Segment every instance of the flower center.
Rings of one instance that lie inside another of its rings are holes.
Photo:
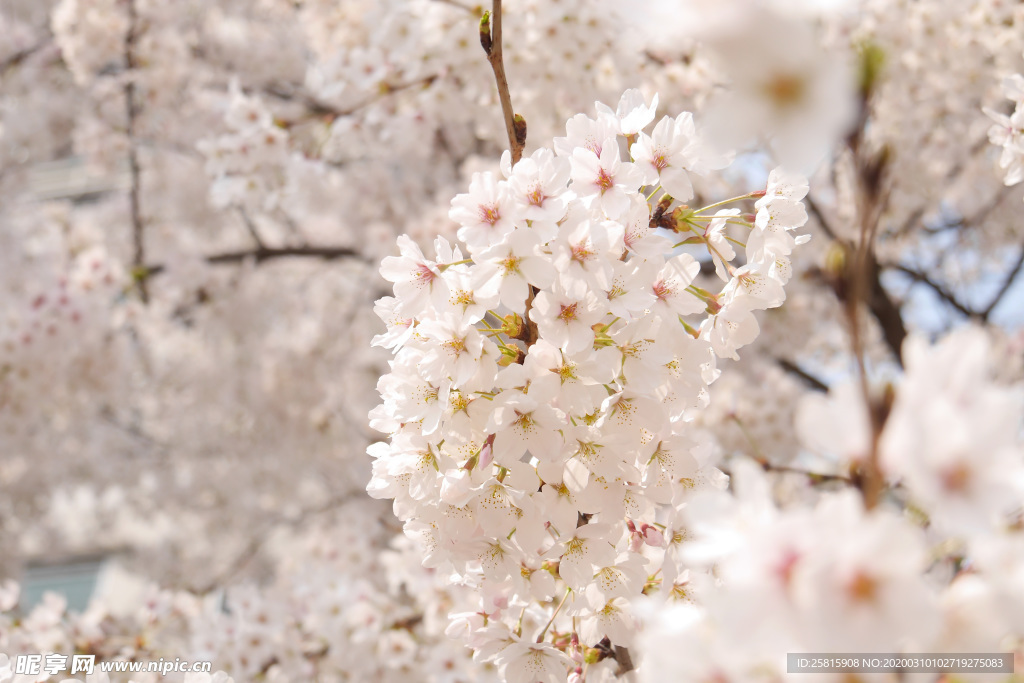
[[[482,222],[486,223],[493,226],[500,220],[501,216],[497,206],[480,206],[480,214]]]
[[[519,265],[522,259],[511,254],[501,262],[501,265],[504,270],[503,274],[507,276],[512,273],[519,273]]]
[[[578,302],[567,305],[561,305],[561,310],[557,317],[565,323],[567,324],[577,319],[577,312]]]

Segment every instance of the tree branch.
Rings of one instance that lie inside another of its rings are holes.
[[[947,290],[940,284],[933,280],[926,274],[901,264],[895,264],[888,267],[905,274],[909,276],[916,282],[926,285],[959,312],[968,317],[977,317],[979,314],[962,304],[951,292]]]
[[[138,111],[135,101],[135,81],[136,73],[135,42],[137,38],[138,18],[134,0],[127,0],[128,26],[124,46],[125,75],[124,94],[126,102],[126,128],[128,161],[130,177],[130,186],[129,195],[132,232],[133,255],[132,260],[133,271],[136,275],[135,281],[144,304],[149,301],[146,278],[141,276],[145,260],[144,227],[141,212],[141,173],[135,136],[136,122]]]
[[[864,292],[866,302],[870,311],[881,327],[885,341],[896,359],[903,366],[902,351],[903,343],[907,335],[907,331],[902,318],[900,306],[894,301],[881,283],[881,275],[882,269],[878,263],[873,248],[868,255],[867,273],[869,277],[868,286]]]
[[[782,369],[800,378],[811,389],[822,392],[827,392],[829,388],[827,384],[805,370],[791,360],[781,357],[777,357],[776,362]]]
[[[367,263],[371,262],[355,249],[347,247],[304,246],[299,247],[261,248],[221,253],[204,257],[205,261],[212,265],[235,264],[251,260],[257,263],[287,257],[302,257],[320,259],[329,261],[350,257]],[[166,267],[160,263],[144,267],[144,277],[149,277],[162,273]]]
[[[980,313],[980,317],[983,322],[987,322],[991,314],[1003,299],[1005,295],[1011,287],[1014,281],[1024,267],[1024,245],[1022,245],[1020,254],[1015,264],[1008,273],[1007,276],[999,290],[986,308]]]
[[[492,11],[483,15],[480,22],[480,39],[494,73],[506,128],[513,165],[519,161],[525,146],[526,134],[526,121],[513,111],[509,89],[502,58],[502,23],[501,0],[492,0]]]
[[[395,84],[381,83],[376,93],[355,104],[345,108],[339,108],[318,99],[309,93],[299,90],[288,90],[279,85],[272,85],[266,88],[262,92],[285,101],[296,101],[303,105],[308,111],[308,116],[325,118],[330,121],[353,114],[391,94],[419,86],[425,88],[429,86],[440,77],[437,73],[428,76],[404,83]],[[289,121],[286,125],[293,126],[309,117],[304,117],[294,121]]]
[[[248,232],[259,250],[265,250],[266,248],[265,244],[261,238],[255,225],[248,213],[244,208],[239,208],[238,211],[241,218]]]
[[[7,59],[0,61],[0,76],[5,75],[7,71],[16,67],[21,64],[32,55],[51,44],[52,37],[48,37],[30,46],[18,51],[8,57]]]

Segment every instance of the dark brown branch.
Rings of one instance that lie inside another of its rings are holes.
[[[763,471],[787,474],[798,474],[807,477],[812,483],[831,482],[836,481],[851,484],[855,483],[852,477],[841,474],[820,473],[794,467],[774,464],[760,457],[753,457],[754,462],[760,466]],[[721,465],[717,468],[731,479],[733,474],[730,468],[726,466]]]
[[[320,100],[308,93],[298,90],[292,91],[278,85],[273,85],[264,89],[263,92],[284,101],[296,101],[303,105],[308,111],[309,116],[322,118],[332,121],[338,118],[351,115],[391,94],[417,87],[427,88],[440,76],[434,74],[410,82],[395,84],[383,83],[379,85],[377,93],[347,108],[339,108]],[[295,125],[301,121],[292,121],[285,125]]]
[[[614,645],[614,657],[618,665],[616,672],[617,676],[622,676],[635,669],[629,650],[625,647],[620,645]]]
[[[979,314],[961,303],[953,294],[940,284],[931,279],[927,274],[897,263],[896,265],[888,266],[899,272],[903,273],[909,276],[916,282],[926,285],[931,289],[942,299],[948,303],[959,312],[968,317],[977,317]]]
[[[328,260],[335,260],[343,258],[352,258],[370,263],[365,256],[353,248],[345,247],[303,246],[299,247],[261,248],[221,253],[205,257],[206,262],[213,265],[236,264],[251,261],[258,263],[281,258],[292,257],[301,257]],[[161,263],[144,267],[144,277],[150,277],[161,273],[166,269]]]
[[[127,0],[128,26],[124,46],[125,75],[124,94],[126,102],[126,130],[128,161],[130,177],[130,189],[129,194],[133,252],[132,261],[133,271],[140,296],[144,303],[149,301],[146,278],[141,276],[145,261],[144,227],[141,212],[141,173],[135,136],[138,111],[135,99],[135,82],[136,72],[135,43],[137,38],[138,22],[135,0]]]
[[[0,76],[3,76],[9,70],[18,66],[31,56],[46,47],[51,43],[52,38],[48,37],[33,45],[18,51],[8,57],[7,59],[0,61]]]
[[[868,273],[869,279],[868,286],[865,292],[866,300],[869,309],[881,328],[887,345],[898,362],[902,365],[902,351],[903,343],[907,335],[907,331],[902,318],[900,306],[893,300],[881,282],[881,274],[882,270],[875,257],[873,249],[868,254]]]
[[[1011,287],[1016,278],[1024,267],[1024,245],[1022,245],[1020,254],[1015,264],[1008,273],[1001,287],[989,304],[980,314],[982,321],[987,322],[991,314],[1002,300]]]
[[[902,364],[902,342],[906,335],[899,308],[890,298],[880,282],[881,269],[875,256],[874,245],[883,208],[888,200],[887,179],[891,151],[886,147],[876,153],[865,153],[860,145],[871,91],[867,88],[862,111],[862,123],[848,141],[857,169],[857,203],[860,226],[859,238],[852,261],[848,263],[847,277],[849,296],[845,303],[852,352],[855,358],[860,389],[869,417],[871,432],[867,457],[857,483],[866,509],[871,510],[879,504],[885,483],[880,464],[879,444],[888,415],[888,409],[882,410],[872,393],[869,382],[860,307],[863,300],[882,327],[886,341]]]
[[[782,369],[798,377],[811,389],[822,392],[827,392],[829,388],[826,384],[819,379],[802,368],[794,362],[782,357],[777,357],[776,362]]]
[[[885,342],[897,361],[902,364],[902,346],[907,334],[900,307],[891,297],[881,282],[882,267],[877,263],[873,250],[861,254],[858,260],[854,253],[855,245],[841,241],[843,255],[834,271],[819,271],[846,309],[857,300],[864,303],[881,328]]]
[[[840,474],[821,473],[790,466],[774,464],[766,460],[760,459],[755,460],[762,468],[765,472],[773,472],[789,474],[798,474],[806,477],[815,482],[838,481],[848,484],[855,483],[851,477]]]
[[[525,146],[526,132],[525,120],[513,112],[509,88],[502,58],[502,23],[501,0],[492,0],[492,12],[483,14],[480,24],[480,34],[481,42],[494,73],[506,128],[513,166],[519,161]]]

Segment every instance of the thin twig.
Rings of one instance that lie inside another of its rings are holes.
[[[32,55],[37,52],[50,45],[53,37],[48,37],[30,46],[18,51],[8,57],[7,59],[0,61],[0,76],[5,75],[7,71],[21,64]]]
[[[982,321],[987,322],[991,314],[1003,299],[1005,295],[1011,287],[1014,281],[1024,267],[1024,246],[1022,244],[1020,254],[1015,264],[1008,273],[1007,276],[999,290],[986,308],[980,314]]]
[[[525,146],[526,132],[525,120],[515,114],[512,106],[510,93],[502,57],[502,21],[501,0],[493,0],[491,13],[485,13],[480,22],[480,32],[481,42],[494,73],[506,128],[513,165],[519,161]]]
[[[255,225],[248,213],[244,208],[239,208],[238,211],[246,228],[259,250],[265,250],[266,248],[265,244],[261,238]]]
[[[859,237],[854,257],[846,276],[849,297],[844,301],[852,352],[856,363],[859,388],[868,414],[871,431],[868,454],[862,470],[858,473],[857,481],[866,509],[870,510],[879,504],[885,484],[880,465],[879,443],[888,415],[889,404],[875,399],[870,389],[863,332],[861,306],[864,301],[872,311],[876,310],[874,304],[881,294],[884,300],[892,304],[880,282],[880,268],[875,257],[874,246],[882,212],[889,195],[885,189],[889,158],[888,149],[872,154],[865,154],[861,142],[870,92],[866,93],[862,106],[862,123],[848,139],[848,145],[853,157],[857,174],[857,206],[860,223]],[[893,306],[896,319],[902,323],[898,308]]]
[[[245,262],[250,260],[256,263],[287,257],[302,257],[326,260],[333,260],[350,257],[370,264],[368,259],[355,249],[347,247],[299,246],[297,247],[261,248],[229,252],[206,256],[204,260],[211,265],[233,264]],[[165,266],[161,264],[154,264],[144,267],[142,277],[150,277],[161,273],[165,270]]]
[[[753,458],[754,462],[760,466],[763,471],[786,474],[798,474],[808,478],[813,483],[831,482],[836,481],[851,485],[855,483],[853,478],[841,474],[825,473],[821,473],[785,465],[777,465],[765,460],[758,458]],[[733,474],[732,469],[724,465],[719,465],[718,469],[732,480]]]
[[[864,293],[867,297],[866,302],[870,311],[882,329],[884,340],[898,363],[903,364],[902,354],[904,341],[907,335],[907,330],[902,318],[900,305],[896,303],[882,284],[881,277],[882,270],[872,249],[868,255],[868,287]]]
[[[791,360],[781,357],[777,357],[776,362],[782,369],[798,377],[812,389],[821,392],[827,392],[829,388],[827,384],[808,372]]]
[[[909,276],[916,282],[926,285],[931,289],[942,299],[948,303],[959,312],[968,317],[976,317],[980,314],[967,307],[958,300],[953,293],[947,290],[940,284],[933,280],[926,274],[901,264],[895,264],[888,267]]]
[[[555,609],[550,618],[541,631],[536,640],[537,644],[543,642],[545,634],[551,626],[572,591],[571,588],[568,587],[563,597]]]
[[[280,100],[300,102],[308,111],[309,116],[326,118],[329,122],[342,117],[351,115],[392,94],[419,86],[425,88],[431,85],[440,77],[437,73],[408,82],[396,84],[383,83],[379,85],[375,94],[357,103],[345,108],[339,108],[324,102],[312,95],[302,91],[290,91],[279,85],[273,85],[264,89],[263,92]],[[301,122],[301,118],[296,121],[291,121],[286,125],[294,125]]]
[[[841,474],[827,473],[821,473],[794,467],[774,464],[766,462],[761,462],[760,464],[765,471],[793,474],[798,474],[817,481],[839,481],[848,484],[852,484],[853,480],[849,477]]]

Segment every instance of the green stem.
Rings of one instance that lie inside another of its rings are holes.
[[[464,259],[462,260],[447,264],[438,264],[438,269],[442,272],[450,267],[469,263],[473,263],[473,259]]]
[[[567,588],[566,592],[561,601],[554,611],[551,617],[538,636],[535,642],[539,643],[543,642],[545,636],[547,631],[551,626],[567,599],[572,590],[571,588]]]
[[[734,202],[752,198],[754,197],[754,193],[749,193],[744,195],[730,198],[706,206],[699,209],[694,212],[696,214],[702,213],[710,209]]]

